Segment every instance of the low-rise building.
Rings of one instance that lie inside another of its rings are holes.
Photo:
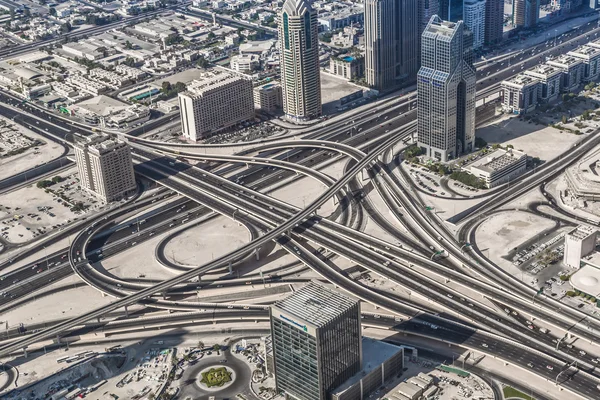
[[[561,87],[562,70],[558,67],[546,64],[542,64],[525,71],[523,74],[539,79],[540,83],[539,99],[548,102],[550,102],[558,99],[560,93]]]
[[[333,12],[320,13],[318,17],[318,23],[322,26],[325,31],[337,30],[353,24],[364,24],[364,8],[361,6],[356,6],[354,7],[349,7],[339,10],[331,11]]]
[[[120,88],[130,83],[131,83],[128,77],[126,77],[115,72],[105,70],[101,68],[94,68],[89,71],[89,77],[100,83],[108,85],[115,89]]]
[[[77,42],[73,42],[62,44],[62,50],[71,55],[75,57],[81,58],[85,58],[91,60],[96,60],[100,59],[104,57],[104,53],[98,50],[102,46],[97,46],[93,44],[86,42],[81,41]]]
[[[243,73],[247,73],[252,72],[258,69],[260,65],[260,56],[253,54],[243,54],[241,55],[237,55],[232,57],[230,63],[231,69],[237,72]]]
[[[282,89],[280,84],[271,82],[271,83],[256,85],[253,90],[254,96],[254,104],[255,108],[265,112],[270,113],[282,108],[283,104],[282,95]]]
[[[580,58],[566,54],[556,58],[558,59],[548,61],[547,64],[557,67],[562,71],[562,83],[561,87],[563,91],[568,92],[574,91],[580,86],[583,81],[585,66],[583,62]]]
[[[492,153],[479,159],[464,168],[477,177],[485,181],[488,188],[493,188],[514,179],[522,174],[526,171],[526,167],[527,155],[523,152],[511,149],[507,150],[499,149]]]
[[[540,90],[540,79],[521,73],[506,80],[501,83],[502,91],[502,105],[504,111],[516,114],[524,114],[535,109],[538,103],[538,98]]]
[[[330,59],[329,71],[333,74],[344,78],[348,80],[358,80],[364,76],[365,64],[363,56],[356,56],[344,55],[346,56],[334,57]]]
[[[133,80],[138,80],[143,78],[147,76],[147,73],[138,68],[127,66],[129,65],[120,64],[115,67],[115,71],[120,74],[124,75]]]
[[[254,105],[253,86],[251,81],[240,75],[227,73],[219,70],[215,70],[206,73],[199,79],[194,81],[188,85],[188,90],[179,94],[179,104],[181,116],[183,135],[190,140],[196,141],[203,138],[206,134],[213,133],[223,130],[254,118]]]
[[[583,79],[588,82],[598,80],[600,73],[600,46],[597,47],[588,45],[583,45],[574,50],[566,53],[571,56],[579,59],[583,61],[585,67]]]
[[[77,96],[78,92],[78,91],[71,86],[61,82],[54,82],[50,85],[52,85],[52,90],[58,95],[68,97],[73,97]]]
[[[68,83],[76,87],[81,91],[97,96],[108,91],[108,87],[102,83],[96,82],[78,75],[74,75],[67,78],[67,83]]]

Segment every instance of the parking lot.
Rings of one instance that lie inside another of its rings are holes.
[[[39,187],[37,183],[0,196],[0,235],[7,241],[13,243],[23,243],[48,233],[62,229],[68,224],[78,220],[90,209],[98,208],[103,205],[79,188],[79,183],[73,169],[61,176],[61,182],[52,183],[52,179],[45,179],[52,184],[44,184]]]

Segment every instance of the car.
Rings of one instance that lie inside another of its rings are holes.
[[[586,352],[582,350],[580,350],[579,353],[581,356],[585,356],[586,354]]]
[[[535,329],[533,325],[528,325],[528,327],[527,325],[528,329],[533,330]]]
[[[483,342],[482,347],[486,348],[490,347],[485,343],[484,344]]]
[[[233,309],[233,306],[232,305],[228,305],[227,308],[229,309]]]
[[[549,365],[547,365],[546,368],[551,371],[554,369],[553,366]]]
[[[534,364],[530,362],[526,365],[530,368],[534,368]]]
[[[599,359],[597,358],[593,359],[591,361],[596,364],[600,363],[599,362]]]
[[[452,299],[453,297],[451,294],[447,294],[447,298],[448,297]]]

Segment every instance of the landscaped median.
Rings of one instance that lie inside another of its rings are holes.
[[[200,383],[208,388],[214,388],[221,387],[228,383],[232,381],[232,373],[225,367],[219,367],[215,368],[213,367],[201,373],[201,377]]]

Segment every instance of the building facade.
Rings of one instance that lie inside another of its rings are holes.
[[[424,151],[426,157],[445,162],[455,158],[459,155],[473,150],[475,138],[475,92],[476,80],[475,71],[472,61],[471,37],[465,29],[462,21],[455,23],[441,20],[438,16],[433,16],[422,35],[421,67],[419,71],[417,85],[418,101],[418,144]]]
[[[463,19],[463,8],[464,0],[439,0],[439,12],[438,16],[443,20],[447,21],[456,22]]]
[[[223,130],[254,118],[254,99],[252,82],[244,77],[217,71],[213,73],[208,73],[203,79],[194,81],[188,85],[187,91],[179,93],[179,104],[183,135],[188,139],[194,141],[200,140],[208,134]]]
[[[270,315],[276,389],[298,400],[328,400],[330,393],[344,382],[359,372],[362,365],[362,353],[360,305],[358,301],[314,283],[311,283],[287,298],[272,305],[270,309]]]
[[[517,28],[531,28],[538,24],[539,18],[540,4],[540,0],[513,0],[513,13],[512,17],[513,21],[513,25]]]
[[[280,57],[281,82],[282,88],[284,113],[288,119],[298,122],[307,121],[319,117],[322,113],[320,78],[318,38],[318,31],[317,12],[313,9],[308,1],[302,0],[286,0],[279,16],[279,36],[281,52]]]
[[[558,99],[561,88],[562,71],[557,67],[546,64],[542,64],[528,70],[524,70],[524,74],[538,79],[540,83],[539,99],[546,102],[551,102]]]
[[[419,39],[426,26],[433,15],[440,15],[440,0],[418,0],[418,8],[419,30]]]
[[[504,0],[487,0],[485,8],[485,39],[484,41],[486,45],[491,45],[499,43],[502,39],[503,35],[504,13]]]
[[[575,91],[581,85],[584,80],[585,66],[583,62],[580,58],[566,54],[560,56],[556,59],[547,61],[547,64],[556,67],[562,71],[562,76],[561,89],[568,92]]]
[[[81,187],[107,203],[119,199],[136,191],[136,185],[132,159],[129,146],[126,142],[101,134],[96,134],[76,141],[74,148],[76,161],[78,168]]]
[[[535,109],[538,104],[540,91],[540,82],[537,78],[521,73],[506,80],[501,83],[502,91],[502,106],[504,111],[516,114],[524,114]]]
[[[419,48],[419,8],[416,1],[404,0],[365,0],[364,34],[365,46],[365,77],[368,85],[379,91],[386,91],[406,85],[414,82],[418,70]]]
[[[580,225],[565,236],[565,244],[563,260],[564,265],[572,268],[579,269],[581,260],[581,258],[586,256],[595,251],[597,236],[597,229],[588,226]]]
[[[486,16],[486,0],[464,0],[463,7],[463,17],[466,28],[470,30],[473,36],[473,49],[477,49],[483,46],[485,39],[485,27],[487,22],[485,18]]]

